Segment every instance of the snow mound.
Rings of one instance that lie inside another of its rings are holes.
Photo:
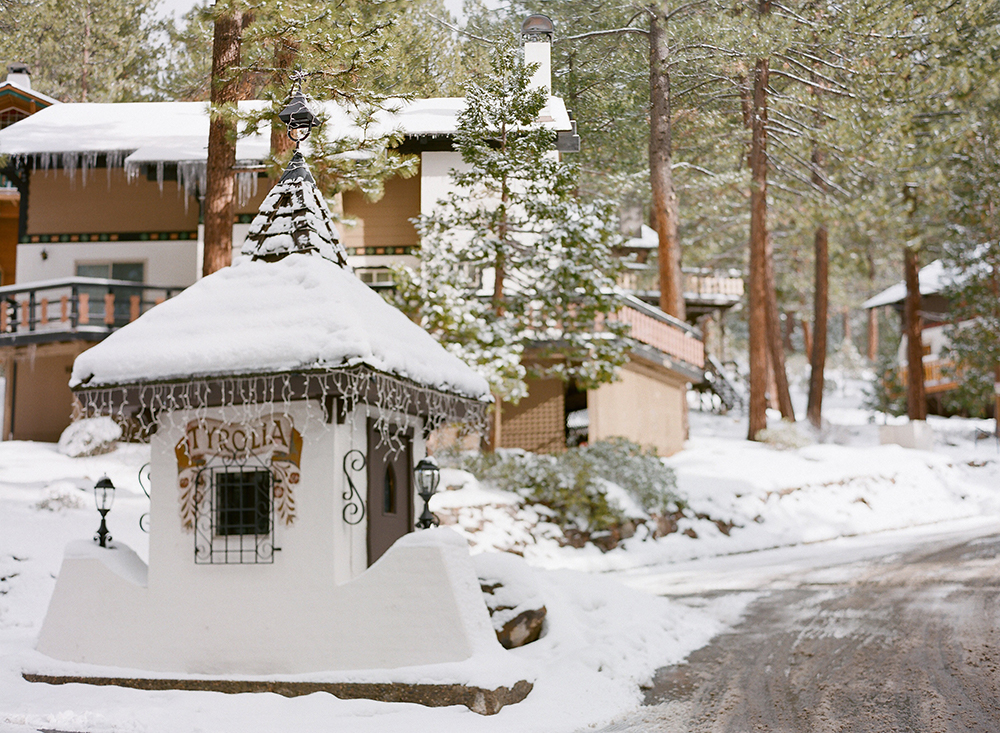
[[[116,442],[122,438],[122,427],[108,416],[81,419],[68,426],[61,435],[58,442],[58,449],[60,453],[73,458],[98,455],[112,451],[115,447]]]

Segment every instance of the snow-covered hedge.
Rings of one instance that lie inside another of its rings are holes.
[[[552,520],[561,527],[593,532],[611,529],[631,520],[648,519],[650,514],[667,515],[683,510],[684,502],[677,494],[674,473],[655,454],[625,439],[616,438],[570,449],[559,455],[541,455],[512,450],[501,450],[494,453],[469,453],[445,456],[443,460],[470,472],[480,480],[492,484],[500,489],[516,493],[529,502],[547,507],[552,513]]]

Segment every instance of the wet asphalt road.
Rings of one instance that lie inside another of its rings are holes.
[[[866,565],[847,579],[826,583],[805,578],[803,582],[768,592],[750,605],[741,623],[677,665],[660,669],[645,697],[645,707],[604,731],[745,733],[750,731],[884,733],[895,731],[945,732],[962,731],[1000,732],[1000,533],[938,541]]]

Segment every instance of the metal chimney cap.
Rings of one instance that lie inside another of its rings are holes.
[[[9,74],[22,74],[30,76],[30,71],[28,66],[24,63],[13,63],[9,64],[7,69]]]
[[[539,14],[534,14],[527,17],[523,22],[521,28],[521,34],[526,37],[539,40],[544,36],[546,40],[551,40],[554,33],[554,22],[547,16]]]

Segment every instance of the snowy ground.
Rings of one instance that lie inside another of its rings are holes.
[[[109,522],[113,535],[145,557],[147,540],[137,524],[148,505],[136,477],[149,452],[141,446],[124,446],[105,456],[69,460],[48,444],[0,443],[0,731],[58,730],[95,732],[269,731],[349,729],[353,731],[578,731],[602,725],[640,704],[640,688],[658,667],[677,662],[735,621],[755,593],[738,591],[695,603],[686,594],[757,587],[762,573],[776,583],[789,568],[824,570],[835,556],[863,558],[942,526],[976,525],[1000,518],[1000,452],[996,442],[976,441],[976,429],[992,430],[992,423],[958,420],[932,421],[939,440],[934,453],[878,445],[877,428],[857,406],[856,385],[847,382],[827,403],[831,426],[818,435],[801,430],[809,446],[785,450],[746,442],[743,419],[691,413],[692,437],[687,450],[669,460],[694,510],[736,524],[727,537],[709,520],[690,520],[696,539],[679,533],[654,541],[631,540],[607,554],[592,547],[576,550],[536,536],[522,537],[525,556],[535,567],[549,613],[544,638],[515,652],[537,669],[537,685],[527,700],[486,719],[459,707],[430,709],[414,705],[339,700],[323,693],[291,700],[268,694],[231,696],[215,693],[152,692],[73,685],[58,687],[23,682],[19,673],[39,657],[33,648],[67,541],[91,536],[99,523],[90,487],[105,472],[120,489]],[[468,507],[478,513],[480,525],[458,525],[477,541],[478,552],[502,544],[519,531],[505,496],[472,484],[437,498],[438,508]]]

